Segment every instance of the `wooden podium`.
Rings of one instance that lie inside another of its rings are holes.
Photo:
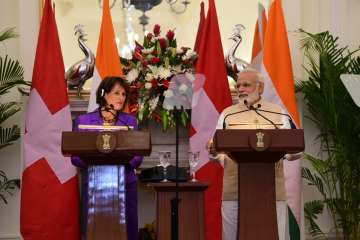
[[[137,131],[118,131],[114,132],[106,131],[100,132],[62,132],[62,150],[63,154],[78,156],[89,165],[88,171],[87,214],[86,239],[91,240],[127,240],[125,210],[125,167],[133,157],[135,155],[143,155],[148,156],[151,152],[151,141],[149,132]]]
[[[204,192],[208,186],[208,184],[199,182],[181,182],[179,185],[179,240],[205,240],[204,210]],[[171,200],[175,198],[175,183],[171,182],[165,183],[159,182],[161,183],[151,183],[147,186],[153,187],[156,192],[157,215],[156,219],[157,227],[157,240],[171,240]]]
[[[231,158],[238,163],[238,201],[239,205],[238,212],[238,239],[245,240],[257,240],[261,239],[274,240],[278,239],[277,217],[276,210],[275,177],[275,162],[279,161],[286,153],[296,153],[304,150],[304,134],[302,129],[286,129],[248,130],[234,129],[232,130],[217,130],[214,139],[214,144],[216,151],[229,153]]]

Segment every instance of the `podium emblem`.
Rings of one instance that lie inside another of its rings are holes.
[[[110,143],[111,135],[107,134],[103,134],[105,135],[102,135],[102,139],[103,143],[102,148],[104,150],[110,150]]]
[[[97,135],[97,139],[96,143],[98,151],[102,152],[103,153],[109,153],[113,151],[115,149],[116,145],[116,137],[112,132],[108,131],[103,131],[105,132],[100,132],[98,136]]]
[[[257,139],[256,146],[258,148],[264,148],[264,135],[266,135],[262,132],[257,132],[256,135]]]

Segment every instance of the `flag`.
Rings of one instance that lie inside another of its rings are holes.
[[[115,76],[122,77],[123,75],[120,60],[116,43],[115,39],[115,35],[113,27],[109,4],[109,0],[103,0],[103,12],[101,25],[96,55],[96,60],[93,77],[90,97],[88,109],[88,112],[94,111],[98,106],[96,103],[96,92],[101,80],[108,76]]]
[[[198,52],[199,48],[200,41],[202,33],[203,27],[205,21],[205,17],[204,2],[201,2],[200,7],[200,19],[199,23],[198,30],[196,38],[194,47],[194,51]]]
[[[265,87],[263,95],[264,99],[279,105],[290,115],[297,128],[300,128],[300,123],[295,94],[294,82],[291,59],[286,27],[281,4],[281,0],[274,0],[271,5],[268,16],[268,21],[264,40],[263,53],[263,63],[261,67],[261,72],[265,79]],[[290,239],[294,240],[300,239],[301,200],[301,159],[294,161],[284,161],[285,186],[286,190],[289,216],[289,227]]]
[[[259,12],[258,21],[257,19],[255,30],[253,42],[252,56],[251,61],[252,66],[258,70],[260,70],[261,62],[262,64],[263,52],[263,46],[266,29],[267,22],[266,13],[265,9],[261,3],[259,3]]]
[[[23,150],[24,160],[24,169],[22,175],[20,222],[21,234],[25,240],[61,240],[65,239],[74,240],[80,240],[79,211],[79,191],[76,170],[72,165],[69,157],[64,157],[61,152],[61,131],[71,131],[72,127],[71,115],[68,100],[64,66],[54,13],[51,7],[50,0],[46,0],[43,12],[38,41],[33,72],[32,85],[26,111],[24,142]]]
[[[200,158],[196,173],[196,177],[201,181],[209,183],[209,187],[205,192],[205,227],[207,240],[217,240],[222,239],[222,224],[221,207],[222,197],[223,169],[220,164],[209,161],[208,153],[205,147],[207,142],[212,138],[215,132],[218,119],[221,113],[224,109],[232,104],[232,100],[227,78],[227,75],[216,11],[214,0],[209,0],[209,7],[206,19],[204,23],[198,50],[199,56],[196,67],[196,73],[205,79],[204,84],[201,88],[194,91],[191,122],[192,133],[190,137],[190,147],[192,151],[200,151]]]

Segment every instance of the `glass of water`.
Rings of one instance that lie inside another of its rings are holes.
[[[198,151],[192,152],[194,151],[190,151],[188,157],[189,157],[189,161],[191,177],[191,181],[193,182],[197,182],[197,179],[195,177],[195,169],[199,162],[200,154],[200,152]]]
[[[168,182],[167,177],[167,168],[170,164],[170,162],[171,152],[169,151],[159,151],[159,156],[160,164],[163,168],[164,172],[164,180],[163,178],[162,182]]]

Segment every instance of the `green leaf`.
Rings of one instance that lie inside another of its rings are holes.
[[[160,56],[162,52],[160,43],[158,40],[156,43],[156,51],[158,56]]]
[[[321,174],[325,174],[328,170],[329,172],[329,167],[326,161],[325,161],[321,159],[316,158],[308,154],[304,154],[304,159],[307,159],[311,164],[315,171]]]
[[[20,111],[20,108],[16,102],[7,102],[9,103],[0,104],[0,124],[1,124],[10,117],[19,111]]]
[[[164,64],[165,64],[165,68],[169,68],[169,58],[167,57],[165,57]]]
[[[189,116],[187,112],[185,111],[187,110],[183,110],[181,113],[180,117],[181,121],[181,124],[185,127],[187,127],[189,120]]]
[[[0,34],[0,42],[7,40],[7,39],[16,38],[19,36],[15,31],[15,27],[10,27],[12,28],[7,28],[1,31]]]
[[[162,108],[161,110],[161,114],[162,126],[163,131],[166,131],[168,129],[169,125],[169,112],[166,110]]]
[[[149,46],[149,41],[147,37],[145,36],[144,37],[143,47],[145,48],[148,48]]]
[[[321,194],[326,196],[326,194],[325,194],[322,180],[315,174],[311,173],[311,172],[308,168],[304,167],[302,169],[302,177],[308,180],[308,185],[313,186],[315,186]]]
[[[320,200],[312,200],[314,201],[306,202],[304,206],[304,211],[305,219],[308,221],[309,225],[308,229],[311,235],[316,239],[325,239],[325,235],[316,222],[317,219],[319,214],[322,214],[324,207],[324,203]]]
[[[5,172],[0,170],[0,200],[7,204],[8,202],[6,198],[7,195],[13,195],[15,190],[20,188],[20,180],[18,179],[11,179],[9,180],[6,175]]]
[[[18,85],[29,85],[29,83],[25,81],[23,77],[24,71],[23,67],[20,65],[19,61],[15,60],[17,61],[12,60],[6,56],[5,55],[5,59],[2,57],[0,57],[0,95],[2,95],[8,92],[8,90]]]
[[[16,125],[15,125],[10,128],[4,128],[0,126],[0,150],[5,147],[13,144],[20,136],[20,128]]]

